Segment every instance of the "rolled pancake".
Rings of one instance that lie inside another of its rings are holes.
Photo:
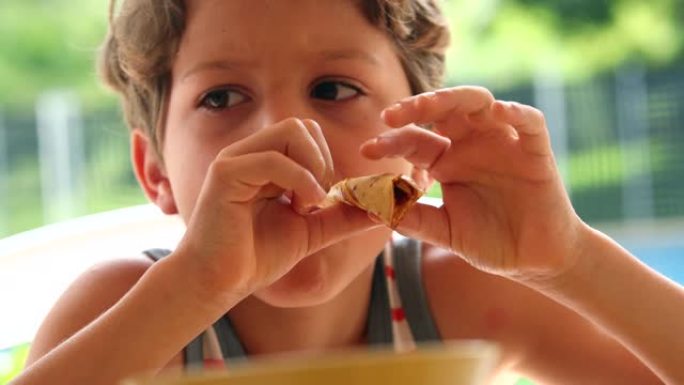
[[[382,174],[346,179],[341,181],[331,187],[323,207],[331,206],[337,202],[341,202],[361,209],[391,228],[395,228],[406,213],[424,193],[411,179],[404,175]]]

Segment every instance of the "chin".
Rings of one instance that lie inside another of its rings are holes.
[[[372,267],[376,257],[380,252],[391,235],[391,231],[382,227],[367,231],[361,236],[333,245],[305,258],[285,275],[272,284],[254,293],[254,297],[271,306],[282,308],[296,308],[311,307],[324,304],[333,300],[349,287],[362,273]],[[357,256],[350,259],[350,255]]]
[[[314,254],[298,263],[291,271],[272,284],[254,293],[255,297],[271,306],[282,308],[310,307],[326,303],[339,294],[343,288],[341,284],[341,277],[330,269],[325,257],[320,257]]]

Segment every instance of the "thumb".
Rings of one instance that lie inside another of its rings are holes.
[[[416,203],[406,214],[397,227],[396,231],[403,235],[423,241],[445,249],[452,249],[451,245],[450,222],[446,211],[443,207],[436,207],[433,205],[422,203]]]
[[[427,170],[416,167],[413,167],[411,174],[411,177],[416,184],[421,190],[426,191],[432,186],[435,180],[430,174]]]
[[[319,250],[366,230],[382,226],[370,219],[367,213],[359,209],[345,204],[339,203],[304,216],[307,224],[308,241],[307,256]]]

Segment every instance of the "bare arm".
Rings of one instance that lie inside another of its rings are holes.
[[[74,281],[55,303],[33,339],[25,366],[29,366],[105,312],[119,301],[137,282],[152,264],[151,260],[137,259],[129,260],[116,260],[95,265],[85,272]]]
[[[530,288],[502,277],[481,272],[468,264],[457,256],[442,250],[435,249],[428,251],[424,260],[425,283],[432,310],[442,337],[446,339],[484,339],[496,342],[501,346],[502,354],[499,370],[523,375],[541,384],[658,384],[662,382],[641,361],[615,339],[572,310]]]
[[[293,118],[279,122],[222,149],[210,165],[191,216],[187,219],[188,228],[176,251],[147,269],[133,271],[129,283],[118,283],[119,290],[102,296],[94,288],[116,278],[117,272],[86,275],[69,291],[46,321],[31,358],[31,364],[13,385],[42,384],[114,384],[128,376],[144,372],[157,372],[189,342],[249,294],[276,281],[306,256],[356,233],[376,226],[364,212],[342,204],[306,214],[305,208],[316,206],[326,195],[319,182],[332,175],[332,159],[318,123]],[[143,146],[144,134],[134,130],[134,146]],[[292,193],[292,204],[280,199],[271,199],[288,191]],[[91,301],[95,304],[85,312],[80,306]],[[135,167],[154,162],[143,159]]]
[[[577,215],[566,192],[551,149],[549,133],[542,113],[534,108],[516,103],[497,101],[488,90],[477,87],[456,87],[411,97],[384,111],[385,123],[397,128],[379,140],[370,140],[362,145],[361,152],[371,159],[402,156],[419,168],[427,169],[430,176],[441,183],[444,205],[438,208],[426,205],[417,205],[398,226],[398,231],[459,254],[476,268],[526,285],[556,302],[582,315],[584,319],[604,330],[665,381],[672,383],[684,383],[684,370],[677,361],[684,351],[684,343],[677,328],[684,323],[684,294],[681,288],[646,267],[615,243],[586,225]],[[432,122],[435,131],[422,130],[411,125]],[[552,365],[554,358],[538,356]],[[570,325],[563,320],[561,327]]]
[[[684,369],[680,363],[684,353],[684,340],[679,332],[684,324],[684,289],[646,266],[608,237],[597,231],[587,228],[586,239],[576,264],[562,275],[549,281],[529,281],[525,283],[553,299],[575,310],[620,342],[669,384],[684,384]]]
[[[191,340],[223,313],[223,309],[216,308],[198,292],[188,291],[191,286],[192,274],[187,271],[179,271],[172,263],[160,262],[146,270],[145,262],[129,262],[110,264],[91,271],[79,278],[63,296],[47,318],[33,343],[27,368],[12,384],[115,384],[124,378],[144,372],[155,372],[162,368]]]

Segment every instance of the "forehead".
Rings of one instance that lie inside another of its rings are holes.
[[[227,56],[257,65],[260,62],[286,57],[298,57],[303,61],[309,56],[326,52],[333,55],[337,52],[347,56],[376,56],[394,52],[392,43],[382,30],[368,22],[356,0],[187,0],[188,14],[186,28],[181,44],[177,60],[181,65],[212,58],[221,59]]]

